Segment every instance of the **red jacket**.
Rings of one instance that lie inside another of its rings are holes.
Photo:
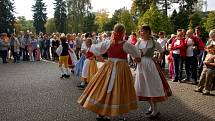
[[[180,45],[174,46],[175,41],[176,43],[177,38],[175,38],[175,40],[174,38],[171,44],[171,46],[172,50],[176,50],[179,49],[180,51],[180,56],[184,58],[185,56],[186,58],[186,51],[185,40],[184,39],[180,40]]]

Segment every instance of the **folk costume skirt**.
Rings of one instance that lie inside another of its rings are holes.
[[[95,60],[96,59],[93,59],[89,60],[91,59],[86,59],[84,62],[83,68],[82,71],[82,77],[81,75],[82,80],[86,81],[88,84],[92,78],[98,70],[97,64]]]
[[[75,66],[74,72],[75,70],[75,75],[80,76],[82,75],[82,71],[85,59],[86,59],[84,55],[81,56],[81,57]]]
[[[137,109],[137,99],[134,87],[133,78],[129,67],[126,61],[126,60],[121,61],[116,59],[109,59],[98,71],[93,77],[80,97],[78,101],[83,107],[92,111],[98,114],[108,116],[118,116],[128,112],[132,110]]]
[[[137,96],[140,101],[148,101],[159,102],[164,101],[168,99],[168,96],[171,96],[172,94],[168,83],[167,80],[166,80],[161,68],[160,68],[159,64],[155,63],[151,58],[147,57],[142,57],[141,61],[142,62],[137,64],[137,68],[135,82],[135,88]]]

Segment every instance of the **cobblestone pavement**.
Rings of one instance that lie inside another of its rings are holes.
[[[16,63],[0,64],[0,121],[95,121],[96,114],[84,109],[77,103],[77,99],[83,91],[76,87],[80,82],[79,78],[75,76],[71,76],[70,79],[60,79],[59,76],[60,76],[57,65],[56,63],[50,62],[40,61],[42,62],[26,62]],[[161,113],[160,117],[156,121],[215,121],[215,96],[204,96],[199,93],[194,92],[193,90],[195,87],[194,85],[169,82],[173,92],[174,96],[170,97],[168,101],[159,104],[159,109]],[[147,121],[150,120],[144,117],[144,113],[148,106],[146,102],[140,102],[138,110],[134,111],[128,114],[128,121]],[[212,93],[215,95],[215,92]]]

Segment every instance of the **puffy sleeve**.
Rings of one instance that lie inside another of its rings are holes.
[[[123,46],[123,50],[127,53],[131,55],[133,57],[141,57],[141,53],[139,52],[138,48],[131,44],[127,42],[125,42]]]
[[[156,41],[154,41],[155,45],[155,47],[160,53],[164,52],[164,50],[161,46],[161,44]]]
[[[92,44],[91,49],[90,47],[90,51],[96,55],[97,56],[104,54],[106,51],[107,53],[107,51],[109,48],[111,44],[111,40],[106,40],[97,44]]]

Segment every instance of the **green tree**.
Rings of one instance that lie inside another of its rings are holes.
[[[208,17],[206,21],[205,27],[207,32],[208,32],[213,29],[215,29],[215,11],[211,11],[208,15]]]
[[[126,32],[129,34],[134,30],[135,26],[135,21],[134,23],[133,18],[130,12],[125,8],[120,8],[122,9],[115,10],[114,14],[113,14],[112,18],[108,19],[108,22],[104,25],[104,29],[105,31],[109,31],[113,30],[113,28],[116,23],[120,23],[124,24],[126,28]]]
[[[45,25],[46,29],[46,32],[49,34],[51,34],[57,31],[56,27],[55,20],[54,18],[49,18],[51,19],[48,19]]]
[[[179,4],[179,9],[180,11],[184,11],[187,12],[188,15],[191,15],[193,13],[194,9],[194,5],[198,3],[198,0],[182,0]]]
[[[177,14],[178,14],[175,8],[174,10],[170,18],[170,19],[173,24],[173,29],[175,33],[177,29],[175,22],[176,23],[177,23],[177,19],[175,18],[177,18]]]
[[[112,18],[109,18],[107,22],[104,26],[104,30],[108,31],[112,31],[115,24],[119,22],[119,19],[122,9],[117,9],[119,10],[115,10],[113,16],[112,14]]]
[[[98,26],[98,30],[99,32],[106,31],[104,29],[105,25],[105,23],[106,25],[109,19],[108,18],[108,12],[105,10],[101,10],[97,12],[96,15],[96,23]]]
[[[84,26],[84,16],[89,13],[89,12],[91,9],[91,1],[89,0],[66,0],[68,8],[68,23],[67,21],[68,27],[68,31],[71,32],[82,32],[84,27],[83,24]]]
[[[156,0],[133,0],[133,2],[131,8],[131,12],[134,16],[138,17],[143,15],[150,7],[150,4],[155,3],[158,1]]]
[[[116,10],[112,18],[111,19],[113,24],[112,27],[113,29],[113,26],[117,23],[121,23],[125,25],[126,31],[129,35],[134,29],[135,25],[135,24],[133,20],[132,16],[129,11],[129,10],[126,9],[126,8],[123,8]]]
[[[126,33],[130,34],[134,29],[135,25],[135,22],[134,24],[132,16],[129,11],[130,10],[125,9],[127,8],[122,8],[122,9],[121,13],[119,17],[119,21],[117,22],[124,24],[126,28]]]
[[[23,16],[19,16],[19,18],[18,16],[16,20],[15,27],[17,32],[21,31],[25,31],[26,32],[28,30],[34,32],[35,32],[35,29],[33,25],[33,21],[31,20],[25,20],[27,19]]]
[[[165,31],[169,33],[171,33],[173,29],[172,24],[169,18],[163,14],[159,11],[155,4],[153,4],[150,6],[150,10],[149,8],[140,19],[138,23],[138,30],[142,25],[147,24],[151,27],[151,28],[154,33],[158,33],[160,31]]]
[[[32,11],[34,12],[33,17],[34,22],[34,26],[36,30],[36,33],[39,34],[39,32],[43,32],[44,33],[46,32],[45,25],[45,24],[47,20],[46,6],[44,2],[42,1],[44,0],[36,0],[35,6],[34,4],[32,7]]]
[[[140,17],[149,9],[151,4],[156,4],[159,8],[162,12],[163,10],[164,15],[166,15],[167,17],[168,13],[167,14],[168,10],[169,9],[171,8],[172,0],[133,0],[133,2],[131,8],[131,13],[133,17],[133,20],[137,23],[139,19],[139,17]]]
[[[13,3],[14,5],[13,1],[9,0],[0,0],[0,33],[7,32],[5,33],[9,33],[9,34],[14,32],[14,30],[15,18],[13,12],[14,14],[14,8]]]
[[[54,20],[56,27],[57,31],[62,33],[65,32],[66,21],[67,13],[66,6],[67,8],[66,3],[64,0],[55,0],[55,4],[54,2],[55,7],[54,10],[55,8],[54,16]]]
[[[186,11],[182,10],[181,9],[177,15],[176,15],[173,23],[175,27],[175,28],[174,32],[175,31],[178,29],[187,29],[189,24],[189,15]]]
[[[98,27],[98,25],[94,22],[96,21],[96,17],[95,13],[89,13],[85,16],[84,17],[83,32],[88,32],[97,31]]]
[[[200,24],[202,20],[203,17],[200,12],[196,11],[196,12],[192,14],[189,16],[189,20],[190,20],[188,28],[190,29],[194,29],[196,26],[200,26]]]

